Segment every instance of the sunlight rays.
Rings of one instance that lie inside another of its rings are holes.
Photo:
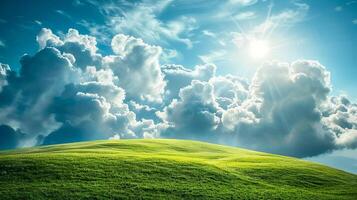
[[[265,61],[272,58],[273,51],[285,44],[280,44],[272,40],[272,36],[277,28],[280,26],[281,20],[273,20],[271,15],[273,7],[273,4],[269,4],[265,20],[260,24],[254,27],[250,30],[245,30],[240,24],[238,20],[231,16],[232,21],[238,30],[237,31],[240,35],[241,38],[237,39],[239,44],[236,44],[237,48],[241,47],[242,53],[246,53],[252,61]]]

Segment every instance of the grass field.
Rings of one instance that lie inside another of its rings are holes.
[[[199,142],[178,140],[152,139],[154,140],[118,140],[100,141],[28,148],[10,151],[1,151],[0,156],[0,199],[133,199],[306,199],[357,199],[357,175],[350,174],[342,171],[314,163],[293,158],[263,153],[241,149]]]

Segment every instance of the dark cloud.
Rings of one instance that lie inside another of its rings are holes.
[[[20,138],[24,136],[24,134],[18,131],[16,131],[9,126],[5,125],[0,125],[0,150],[7,149],[16,148],[19,144],[19,142]]]
[[[41,50],[33,56],[26,55],[21,58],[21,68],[18,76],[14,71],[9,71],[6,81],[7,81],[7,85],[2,88],[0,95],[0,108],[1,110],[0,121],[22,131],[31,134],[40,134],[52,129],[57,125],[46,110],[48,105],[53,97],[60,93],[65,85],[70,82],[76,81],[77,72],[72,66],[70,59],[65,55],[61,54],[57,49],[52,47],[50,48],[45,48]]]

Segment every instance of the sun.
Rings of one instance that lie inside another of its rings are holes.
[[[249,53],[252,58],[257,59],[262,59],[266,57],[269,54],[270,50],[269,42],[266,40],[256,39],[252,39],[249,43]]]

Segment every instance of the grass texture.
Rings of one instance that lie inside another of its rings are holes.
[[[0,152],[0,199],[94,199],[306,199],[357,199],[357,175],[352,174],[318,164],[293,158],[236,148],[193,141],[160,139],[140,139],[136,140],[114,140],[87,142],[27,148]]]

